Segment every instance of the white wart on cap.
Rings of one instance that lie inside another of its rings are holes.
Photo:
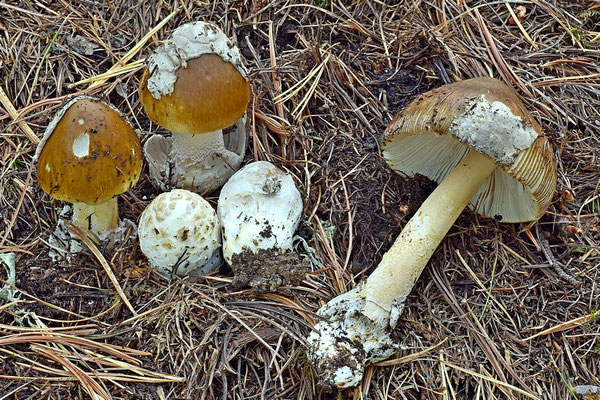
[[[503,222],[520,222],[536,220],[543,214],[550,204],[556,183],[556,173],[552,150],[539,125],[531,116],[517,96],[502,82],[492,78],[483,77],[458,82],[435,89],[417,98],[388,126],[382,142],[383,154],[390,167],[400,174],[411,177],[418,173],[440,183],[472,148],[495,162],[497,168],[481,183],[468,203],[480,215],[496,218]]]
[[[159,99],[163,96],[167,96],[173,93],[177,79],[177,71],[181,68],[186,68],[184,64],[188,61],[207,54],[216,54],[225,62],[231,64],[243,78],[247,80],[247,73],[241,59],[241,55],[238,49],[219,28],[212,24],[199,21],[187,23],[174,30],[169,40],[165,41],[148,59],[147,63],[150,74],[147,83],[147,89],[155,99]]]

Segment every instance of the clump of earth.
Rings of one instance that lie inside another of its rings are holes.
[[[231,264],[234,274],[233,285],[238,288],[245,287],[249,287],[253,290],[259,292],[272,292],[276,291],[283,286],[298,284],[303,280],[309,268],[309,261],[298,254],[290,251],[283,252],[279,249],[260,249],[256,253],[246,250],[238,254],[233,255]]]

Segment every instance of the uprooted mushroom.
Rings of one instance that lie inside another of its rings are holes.
[[[303,279],[308,267],[307,263],[293,249],[293,235],[300,221],[303,206],[301,196],[294,183],[292,176],[267,161],[258,161],[246,165],[233,175],[221,190],[218,203],[218,212],[223,234],[223,257],[235,272],[233,284],[240,287],[249,286],[256,291],[274,291],[281,286],[297,283]]]
[[[318,372],[321,383],[327,386],[350,387],[360,383],[365,365],[390,357],[398,348],[388,334],[395,326],[403,310],[405,301],[428,261],[456,219],[467,205],[480,214],[508,222],[534,221],[540,218],[549,206],[556,184],[555,163],[552,150],[540,127],[533,119],[515,93],[502,82],[491,78],[475,78],[440,87],[417,98],[393,120],[384,134],[383,151],[386,161],[397,172],[405,176],[424,175],[440,183],[406,225],[400,235],[364,284],[333,299],[318,311],[323,320],[317,323],[309,338],[309,355]]]

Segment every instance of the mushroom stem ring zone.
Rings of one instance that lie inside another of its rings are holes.
[[[206,191],[211,191],[221,185],[219,177],[227,173],[223,173],[223,169],[234,172],[236,167],[243,161],[241,156],[225,148],[222,130],[214,131],[201,134],[185,134],[173,133],[171,142],[170,155],[173,166],[171,177],[180,186],[186,188],[194,188]],[[208,177],[206,183],[204,177]]]

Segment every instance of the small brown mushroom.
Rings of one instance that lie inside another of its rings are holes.
[[[48,125],[42,140],[38,145],[35,157],[37,164],[37,176],[41,188],[53,198],[74,203],[72,223],[85,232],[90,232],[103,239],[118,226],[119,220],[117,201],[116,196],[126,191],[137,182],[141,172],[142,162],[141,143],[135,132],[123,118],[117,109],[95,98],[84,96],[76,98],[65,105]]]

